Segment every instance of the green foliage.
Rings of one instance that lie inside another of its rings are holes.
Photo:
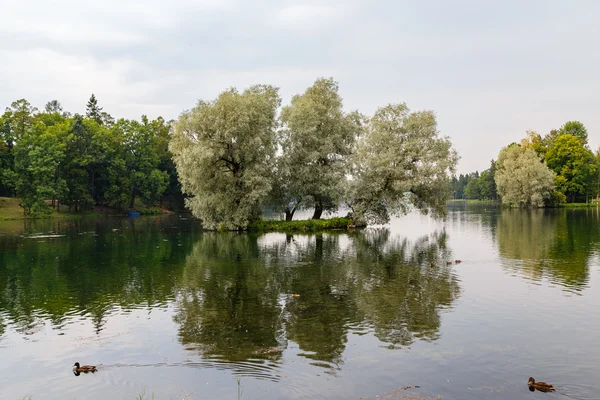
[[[526,131],[526,137],[521,140],[521,147],[533,149],[541,160],[543,162],[548,145],[552,141],[545,141],[537,132],[531,131]]]
[[[290,221],[268,220],[260,220],[252,222],[247,229],[254,232],[265,232],[270,231],[291,232],[297,231],[304,232],[309,232],[329,230],[345,230],[351,227],[362,227],[365,225],[356,226],[354,221],[350,218],[341,217],[343,218],[315,219]]]
[[[549,197],[545,199],[545,203],[544,203],[546,207],[558,207],[565,204],[567,200],[565,195],[561,192],[559,190],[555,190],[551,192]]]
[[[588,134],[587,129],[584,124],[578,121],[569,121],[562,126],[559,131],[559,135],[572,135],[580,139],[583,144],[587,145],[588,138]]]
[[[353,179],[350,186],[348,201],[356,220],[362,220],[372,223],[387,223],[392,215],[397,215],[408,211],[411,206],[425,212],[431,211],[438,216],[444,215],[446,211],[446,203],[450,196],[450,174],[454,172],[458,157],[448,138],[439,136],[435,114],[431,111],[410,112],[405,103],[379,108],[369,120],[364,133],[357,143],[357,148],[353,158]]]
[[[59,114],[63,112],[63,108],[61,104],[58,100],[52,100],[45,104],[44,110],[46,114]]]
[[[175,125],[170,147],[184,192],[190,195],[186,203],[195,216],[201,219],[204,226],[210,229],[242,229],[260,217],[262,206],[269,196],[272,182],[272,170],[276,147],[276,111],[280,104],[278,89],[270,86],[256,85],[241,93],[234,89],[221,93],[217,99],[211,102],[201,101],[190,111],[183,113]]]
[[[31,214],[35,216],[43,216],[51,214],[51,208],[44,202],[48,199],[55,199],[61,196],[66,189],[66,184],[59,172],[59,167],[65,157],[65,147],[63,139],[65,130],[69,128],[65,124],[48,127],[41,123],[37,123],[33,128],[27,131],[16,144],[14,150],[15,159],[16,189],[21,197],[25,214]]]
[[[551,169],[555,174],[553,185],[555,189],[549,189],[547,175],[543,179],[539,176],[531,176],[532,182],[525,179],[503,175],[505,185],[504,190],[508,187],[516,188],[517,182],[523,182],[522,194],[536,185],[540,188],[545,186],[543,201],[538,198],[535,202],[538,206],[542,203],[546,206],[556,207],[568,202],[582,201],[589,202],[592,197],[600,195],[600,163],[587,146],[588,134],[586,127],[580,121],[568,121],[561,128],[552,130],[543,138],[535,132],[529,130],[526,137],[520,141],[520,145],[513,143],[507,148],[520,148],[522,152],[528,150],[533,151],[537,156],[539,161]],[[517,202],[507,201],[508,205],[527,204],[529,200],[524,197],[516,196],[521,199]],[[543,168],[536,166],[538,172],[542,173]],[[532,168],[537,164],[530,160]]]
[[[86,116],[87,118],[95,120],[98,124],[102,125],[102,107],[98,106],[97,100],[94,94],[92,94],[86,106]]]
[[[585,146],[581,138],[567,133],[561,133],[553,142],[548,149],[545,159],[548,165],[557,175],[556,184],[558,189],[574,203],[578,196],[588,197],[593,187],[592,180],[596,173],[596,168],[594,156]]]
[[[289,203],[295,208],[301,200],[315,208],[314,218],[318,220],[323,212],[336,210],[346,189],[346,176],[349,171],[349,157],[352,152],[355,140],[361,128],[361,117],[356,113],[344,113],[338,84],[331,78],[318,80],[302,94],[292,97],[291,104],[283,108],[281,118],[283,128],[280,132],[279,143],[284,152],[278,159],[275,177],[275,202],[285,211],[289,212]]]
[[[465,175],[460,174],[459,177],[453,176],[451,182],[452,199],[459,199],[482,200],[497,200],[498,198],[497,190],[495,180],[496,165],[494,160],[491,160],[490,168],[484,171],[480,175],[477,170],[473,173]]]
[[[543,207],[547,201],[551,198],[555,186],[554,181],[554,173],[545,165],[541,162],[539,157],[532,148],[517,145],[515,146],[508,146],[501,150],[496,163],[496,168],[495,179],[499,193],[502,198],[503,204],[519,207]]]
[[[570,203],[562,204],[562,207],[569,208],[585,208],[596,207],[600,207],[600,203],[596,202],[590,202],[586,203]]]
[[[465,197],[468,199],[481,199],[482,195],[480,186],[480,178],[472,178],[467,185],[464,190]]]
[[[112,165],[119,176],[113,177],[113,187],[110,196],[113,203],[121,205],[127,197],[129,208],[133,208],[137,197],[140,196],[147,205],[155,205],[164,191],[167,189],[169,176],[167,172],[158,170],[161,159],[159,151],[164,149],[161,145],[161,140],[169,131],[170,125],[161,118],[150,122],[146,116],[142,116],[141,123],[134,120],[118,120],[112,130],[120,143],[120,149],[117,156],[123,161]]]
[[[54,100],[47,103],[41,114],[25,100],[15,101],[0,118],[0,195],[19,196],[25,215],[31,217],[47,216],[64,205],[72,212],[90,211],[94,206],[123,208],[132,205],[139,196],[148,207],[156,205],[168,188],[173,197],[178,193],[177,177],[168,148],[170,124],[161,118],[151,121],[142,115],[141,122],[122,120],[113,126],[111,117],[99,108],[93,95],[88,104],[88,118],[64,112],[60,102]]]

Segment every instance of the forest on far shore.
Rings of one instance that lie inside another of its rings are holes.
[[[560,128],[553,130],[544,136],[529,130],[520,143],[512,143],[500,151],[499,158],[509,165],[502,165],[500,174],[506,169],[504,176],[500,176],[504,191],[510,191],[508,204],[523,202],[527,203],[527,190],[536,191],[546,190],[548,196],[546,197],[547,205],[558,205],[564,203],[587,203],[600,197],[600,148],[592,152],[588,144],[588,133],[586,128],[580,121],[569,121]],[[451,177],[452,199],[491,200],[500,200],[502,191],[497,188],[498,174],[498,165],[496,160],[492,160],[489,168],[481,172],[476,172]],[[506,153],[512,153],[513,157],[507,160]],[[517,172],[525,172],[522,177]],[[513,192],[518,189],[521,195]],[[544,176],[540,177],[536,173]]]
[[[175,168],[168,147],[172,122],[159,118],[150,121],[145,115],[138,120],[115,119],[101,107],[93,93],[87,103],[85,115],[73,114],[64,110],[59,101],[52,100],[40,111],[23,98],[13,102],[0,117],[0,196],[18,197],[24,214],[36,217],[45,216],[62,207],[74,212],[88,211],[96,207],[112,207],[118,209],[133,209],[139,206],[153,207],[161,204],[166,207],[175,207],[184,203]]]

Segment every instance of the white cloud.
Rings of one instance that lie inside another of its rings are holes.
[[[257,82],[280,86],[284,101],[305,89],[317,77],[332,76],[338,80],[347,108],[372,113],[377,106],[404,101],[413,109],[435,109],[441,132],[450,136],[462,156],[460,171],[486,168],[502,146],[520,138],[528,128],[544,133],[570,119],[579,119],[587,125],[592,147],[600,145],[598,103],[600,54],[594,51],[600,38],[597,26],[600,4],[594,1],[563,2],[559,0],[545,1],[544,6],[512,0],[498,4],[469,0],[408,3],[381,0],[313,1],[170,0],[83,2],[76,0],[59,0],[55,2],[3,0],[0,37],[0,108],[23,96],[40,108],[50,99],[58,99],[70,111],[82,113],[90,93],[95,93],[103,107],[117,117],[162,116],[174,118],[200,98],[210,99],[229,86],[244,88]]]

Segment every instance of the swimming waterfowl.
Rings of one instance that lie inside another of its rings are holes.
[[[429,266],[431,267],[429,268],[434,268],[435,266],[434,262],[433,264],[432,262]]]
[[[462,261],[458,259],[456,260],[455,261],[456,264],[460,264]]]
[[[96,366],[85,365],[81,366],[77,361],[73,366],[73,371],[76,373],[86,373],[90,372],[92,373],[97,372],[97,370]]]
[[[447,265],[452,265],[453,264],[452,261],[447,261]]]
[[[555,391],[554,386],[545,382],[536,382],[534,378],[530,377],[528,381],[528,384],[531,391],[532,388],[542,392],[551,392]]]

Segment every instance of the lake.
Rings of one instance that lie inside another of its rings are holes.
[[[158,399],[389,399],[418,398],[467,399],[600,398],[600,344],[600,214],[598,209],[508,210],[490,206],[452,206],[446,221],[436,221],[414,212],[387,225],[359,231],[285,235],[277,232],[261,235],[204,232],[190,216],[81,219],[0,222],[0,399],[24,399]],[[557,393],[547,394],[527,390],[529,376],[555,384]],[[76,362],[98,365],[98,373],[74,376],[71,367]]]

